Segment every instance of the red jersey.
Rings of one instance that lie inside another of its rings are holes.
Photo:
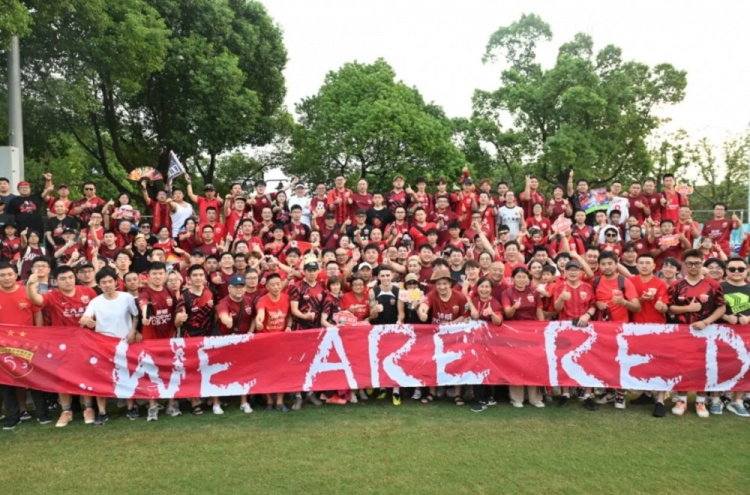
[[[650,211],[650,216],[658,225],[661,221],[662,215],[662,208],[661,201],[663,197],[661,193],[655,192],[651,194],[642,193],[642,196]]]
[[[104,205],[106,204],[104,200],[98,197],[88,199],[84,197],[72,202],[69,207],[68,214],[77,217],[81,225],[87,225],[90,219],[92,213],[102,213]],[[75,216],[74,209],[80,207],[82,208],[79,213]],[[84,207],[85,203],[89,203],[89,207]]]
[[[676,225],[679,219],[679,207],[688,205],[687,199],[681,194],[674,191],[663,191],[662,193],[665,200],[666,200],[666,204],[662,206],[661,215],[663,219],[671,219]]]
[[[551,223],[553,223],[559,218],[565,216],[569,202],[565,199],[559,200],[550,199],[547,206],[547,214]]]
[[[163,203],[149,199],[146,205],[150,208],[152,217],[152,232],[156,234],[161,227],[167,227],[171,235],[172,229],[172,225],[169,204],[165,202]]]
[[[290,306],[289,297],[285,294],[281,293],[277,301],[272,300],[270,294],[265,294],[258,299],[257,306],[257,311],[264,310],[263,328],[258,330],[259,333],[278,332],[284,332],[287,326],[287,320],[290,310]]]
[[[327,206],[327,210],[334,213],[336,222],[338,224],[342,224],[352,216],[352,205],[349,204],[347,198],[351,199],[352,192],[348,188],[341,191],[335,188],[328,192],[326,204]],[[341,201],[337,205],[336,203],[337,199]]]
[[[502,294],[501,301],[503,307],[510,307],[519,302],[520,306],[514,313],[512,320],[522,320],[531,321],[538,320],[537,315],[537,310],[542,308],[542,303],[540,294],[535,290],[529,287],[520,292],[514,285],[510,285]]]
[[[340,309],[350,311],[355,317],[356,315],[358,321],[363,321],[368,318],[370,313],[369,308],[369,300],[366,293],[363,293],[362,298],[358,299],[352,292],[347,292],[342,297],[339,304]]]
[[[540,229],[545,237],[549,235],[551,231],[551,221],[548,219],[543,217],[537,220],[535,217],[527,217],[525,221],[528,230],[532,227],[535,227]]]
[[[207,217],[206,210],[210,207],[215,208],[218,216],[222,210],[221,209],[221,203],[218,197],[209,200],[201,196],[197,196],[197,204],[199,208],[199,220],[201,224],[206,223],[207,221]],[[156,225],[156,222],[153,223]]]
[[[418,226],[415,222],[411,227],[408,232],[413,240],[412,244],[415,249],[419,249],[420,246],[428,242],[427,235],[427,231],[431,229],[436,229],[437,225],[433,223],[427,222],[423,226]]]
[[[354,193],[350,196],[353,202],[351,210],[351,218],[353,223],[355,222],[355,218],[357,210],[364,210],[366,211],[373,207],[372,195],[368,193],[366,194]]]
[[[704,224],[701,235],[708,237],[723,250],[725,254],[730,255],[730,247],[729,242],[732,230],[733,230],[733,220],[725,218],[720,220],[714,219],[708,221]]]
[[[16,237],[12,239],[6,238],[1,239],[3,240],[0,243],[0,259],[7,261],[15,261],[20,258],[21,248],[21,241],[20,237]]]
[[[445,301],[442,300],[437,290],[433,290],[427,294],[425,303],[429,308],[429,322],[433,324],[449,323],[469,314],[468,302],[466,296],[462,293],[452,289],[449,299]]]
[[[12,292],[0,291],[0,324],[26,326],[34,326],[34,319],[33,315],[41,311],[41,308],[33,305],[27,296],[25,288],[17,284]]]
[[[519,198],[519,205],[522,207],[525,217],[529,217],[533,216],[532,210],[534,204],[541,204],[543,207],[545,204],[545,199],[543,195],[537,191],[531,191],[529,198],[526,198],[525,191],[520,193]]]
[[[477,293],[470,298],[472,303],[479,313],[478,318],[481,321],[492,323],[492,317],[484,314],[485,310],[489,308],[496,314],[503,316],[503,309],[499,300],[491,296],[486,302],[481,300]]]
[[[311,229],[306,225],[302,223],[296,224],[291,222],[284,227],[285,235],[289,241],[295,240],[298,241],[309,242],[310,235]]]
[[[312,212],[318,212],[319,215],[314,219],[317,223],[319,228],[322,228],[324,225],[324,220],[325,214],[327,210],[326,206],[327,198],[319,198],[316,196],[311,199],[310,207]]]
[[[676,221],[675,226],[675,233],[682,233],[687,239],[691,246],[694,244],[695,237],[693,235],[692,231],[694,226],[696,231],[700,232],[700,226],[697,221],[686,222]]]
[[[462,230],[468,229],[471,225],[471,215],[473,206],[477,201],[477,196],[473,193],[467,193],[462,192],[458,196],[457,212],[459,217],[463,216],[461,223]]]
[[[228,296],[220,300],[216,307],[217,323],[219,332],[223,335],[238,334],[245,334],[249,332],[252,320],[253,310],[255,299],[252,294],[244,294],[243,299],[237,303]],[[233,324],[232,327],[226,327],[221,320],[221,316],[229,315],[232,319]]]
[[[638,225],[642,225],[646,217],[646,214],[643,209],[635,205],[636,202],[639,202],[643,205],[648,206],[646,198],[642,195],[635,197],[629,196],[627,197],[629,204],[629,215],[638,219]]]
[[[416,205],[423,208],[428,215],[433,211],[433,206],[432,197],[430,194],[426,193],[415,192],[416,200]]]
[[[289,288],[289,297],[290,301],[298,301],[298,311],[302,313],[312,312],[315,317],[313,320],[303,320],[295,317],[296,329],[310,329],[320,327],[320,318],[323,307],[323,301],[325,294],[325,287],[321,284],[316,282],[315,286],[310,286],[304,279],[297,284],[293,285]]]
[[[138,306],[142,313],[144,308],[146,308],[146,314],[151,320],[151,324],[143,326],[142,331],[143,339],[147,340],[161,338],[172,338],[174,335],[174,313],[177,306],[177,302],[169,289],[163,288],[158,291],[146,285],[140,292],[137,300]]]
[[[273,202],[276,198],[276,193],[269,193],[267,192],[261,195],[255,194],[257,195],[253,198],[255,202],[251,207],[252,215],[256,223],[262,222],[262,210],[267,207],[273,207]]]
[[[709,317],[719,306],[723,306],[725,302],[723,290],[719,283],[707,277],[703,277],[700,281],[693,285],[686,279],[681,279],[674,282],[668,290],[669,300],[669,305],[681,306],[685,306],[697,301],[701,303],[702,307],[700,311],[695,313],[685,313],[678,315],[674,315],[674,320],[678,323],[691,324]]]
[[[620,284],[617,279],[622,276],[620,274],[610,281],[603,276],[599,278],[598,285],[596,289],[595,298],[597,302],[601,301],[607,303],[609,314],[609,321],[615,322],[626,323],[630,321],[630,314],[626,307],[622,305],[613,303],[613,298],[615,293],[620,292]],[[621,296],[627,301],[638,298],[638,295],[632,282],[627,278],[623,279],[625,291]]]
[[[71,296],[67,296],[57,290],[42,295],[43,301],[41,308],[45,313],[51,326],[78,326],[79,321],[90,301],[98,295],[91,287],[75,286],[75,293]]]
[[[562,293],[566,291],[571,294],[571,298],[563,303],[563,307],[558,314],[557,319],[563,321],[570,321],[581,316],[590,309],[595,306],[595,299],[592,287],[588,282],[580,282],[578,286],[574,288],[566,280],[555,282],[554,287],[551,292],[552,300],[556,301]]]
[[[188,315],[188,319],[183,323],[182,327],[183,335],[190,337],[211,335],[214,322],[214,295],[208,288],[204,288],[200,295],[195,294],[187,287],[182,293],[177,302],[177,312],[184,312]]]
[[[240,213],[233,209],[225,218],[224,227],[225,236],[231,236],[234,238],[239,232],[240,222],[247,218],[251,218],[252,215],[250,211],[244,211]]]
[[[410,197],[406,193],[404,189],[398,192],[392,190],[387,193],[385,200],[386,206],[390,209],[393,214],[398,207],[403,207],[406,209],[408,209],[410,201]]]
[[[641,311],[637,313],[633,313],[632,318],[632,323],[666,323],[666,315],[656,310],[655,306],[658,301],[667,304],[669,299],[667,292],[667,286],[665,282],[657,277],[653,276],[648,282],[644,282],[640,275],[636,275],[629,279],[633,284],[640,299],[648,292],[654,295],[652,300],[640,300],[641,306]]]

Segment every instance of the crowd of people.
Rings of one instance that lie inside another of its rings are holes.
[[[750,242],[744,242],[738,255],[731,252],[729,241],[732,230],[741,227],[737,216],[728,217],[725,204],[714,205],[714,218],[701,226],[693,220],[687,196],[675,190],[674,176],[631,183],[626,194],[620,182],[610,184],[601,208],[587,209],[595,193],[571,171],[567,182],[543,195],[537,177],[527,177],[523,191],[511,191],[506,182],[475,181],[465,169],[458,185],[439,178],[429,192],[426,179],[416,179],[413,189],[397,174],[389,191],[369,191],[366,179],[356,181],[356,190],[348,189],[344,177],[336,177],[332,188],[318,183],[311,194],[295,180],[274,192],[260,179],[248,193],[237,182],[223,198],[207,183],[199,196],[185,175],[185,189],[161,189],[142,181],[143,212],[127,192],[110,201],[98,197],[95,183],[85,182],[80,199],[71,199],[69,187],[44,174],[44,191],[33,192],[30,182],[18,182],[14,194],[8,180],[0,177],[0,324],[74,326],[130,342],[258,332],[285,332],[349,324],[446,323],[481,320],[498,326],[507,320],[568,320],[583,327],[594,321],[688,324],[699,330],[715,322],[731,325],[750,323],[747,252]],[[387,398],[399,406],[403,395],[426,405],[443,396],[478,413],[496,403],[497,387],[479,385],[471,387],[359,390],[281,394],[239,398],[239,408],[247,414],[260,405],[271,411],[299,410],[305,404],[338,404]],[[68,425],[79,407],[86,424],[103,425],[108,421],[106,398],[56,394],[2,386],[7,430],[32,417],[27,409],[27,393],[33,400],[37,421],[47,425],[54,410],[61,410],[57,427]],[[609,402],[620,409],[626,408],[626,391],[534,387],[516,383],[508,388],[511,405],[544,407],[554,392],[561,407],[576,396],[589,411]],[[701,419],[725,410],[749,418],[750,392],[696,393],[694,410]],[[138,403],[129,399],[124,405],[128,419],[137,419],[145,405],[147,421],[157,420],[162,409],[169,417],[183,414],[180,401]],[[643,391],[633,403],[653,405],[653,416],[666,416],[665,392]],[[190,399],[191,414],[224,413],[221,397]],[[688,391],[672,391],[673,415],[688,412]]]

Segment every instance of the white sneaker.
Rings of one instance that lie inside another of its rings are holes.
[[[416,401],[421,400],[422,396],[422,393],[420,388],[416,388],[414,391],[412,396],[411,399]]]
[[[538,402],[534,403],[531,403],[532,406],[538,408],[543,408],[545,407],[545,403],[543,402]]]
[[[171,405],[168,406],[166,410],[166,414],[171,417],[177,417],[182,415],[182,413],[178,406],[177,402],[176,402]]]
[[[678,401],[674,407],[672,408],[672,412],[674,415],[681,416],[687,411],[687,402],[682,400],[678,400]]]
[[[362,389],[358,391],[359,400],[363,401],[367,401],[369,399],[365,390]]]
[[[350,403],[354,403],[354,404],[358,403],[357,394],[355,393],[351,393],[349,401]]]
[[[214,404],[212,408],[213,414],[217,415],[221,415],[225,413],[224,412],[220,404]]]
[[[157,421],[158,419],[158,414],[159,410],[158,407],[154,406],[155,407],[150,407],[148,408],[147,421]]]
[[[609,393],[604,395],[598,399],[596,401],[597,404],[607,404],[615,401],[616,396],[612,393]]]
[[[240,405],[240,410],[244,413],[248,414],[253,412],[253,411],[249,403],[246,402]]]
[[[511,400],[510,402],[513,407],[518,408],[523,408],[523,403],[521,402],[513,401]]]
[[[696,414],[701,418],[708,418],[709,416],[709,412],[706,407],[705,402],[696,402],[695,406],[696,408]]]

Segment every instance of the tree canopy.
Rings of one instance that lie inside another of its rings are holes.
[[[524,175],[534,174],[550,184],[564,183],[571,168],[575,169],[577,177],[584,177],[596,184],[608,183],[616,177],[620,180],[642,178],[653,170],[651,158],[645,139],[661,123],[654,111],[661,106],[678,103],[684,98],[687,74],[665,63],[651,67],[640,62],[623,60],[621,48],[609,45],[595,53],[592,37],[581,33],[560,46],[554,66],[545,70],[537,59],[537,46],[552,39],[552,29],[539,16],[531,14],[493,32],[487,45],[483,59],[485,63],[501,62],[500,87],[492,91],[477,90],[473,98],[473,118],[457,122],[467,159],[479,167],[518,186],[522,186]]]
[[[292,132],[291,144],[293,149],[284,167],[285,172],[290,176],[295,175],[308,182],[331,182],[336,175],[343,175],[353,179],[366,178],[377,188],[387,188],[394,174],[401,173],[411,180],[421,175],[434,178],[438,175],[458,176],[464,163],[463,157],[452,141],[452,124],[439,106],[426,103],[416,89],[396,80],[395,72],[384,60],[380,59],[371,64],[347,63],[337,71],[328,73],[322,86],[316,95],[304,99],[296,108],[300,121]]]

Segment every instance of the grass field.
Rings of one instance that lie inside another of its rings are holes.
[[[85,426],[80,417],[63,429],[26,422],[11,432],[0,432],[3,458],[0,470],[0,494],[56,493],[294,493],[610,493],[740,493],[747,487],[750,474],[750,421],[728,413],[702,421],[693,412],[683,417],[652,418],[650,406],[630,406],[624,412],[605,405],[596,412],[587,412],[574,399],[568,409],[550,405],[545,409],[515,409],[504,403],[478,414],[444,401],[425,406],[405,401],[401,407],[371,400],[365,403],[336,406],[305,406],[302,411],[286,414],[259,409],[248,416],[239,412],[234,401],[223,415],[160,417],[159,422],[128,421],[122,412],[113,412],[106,427]]]

